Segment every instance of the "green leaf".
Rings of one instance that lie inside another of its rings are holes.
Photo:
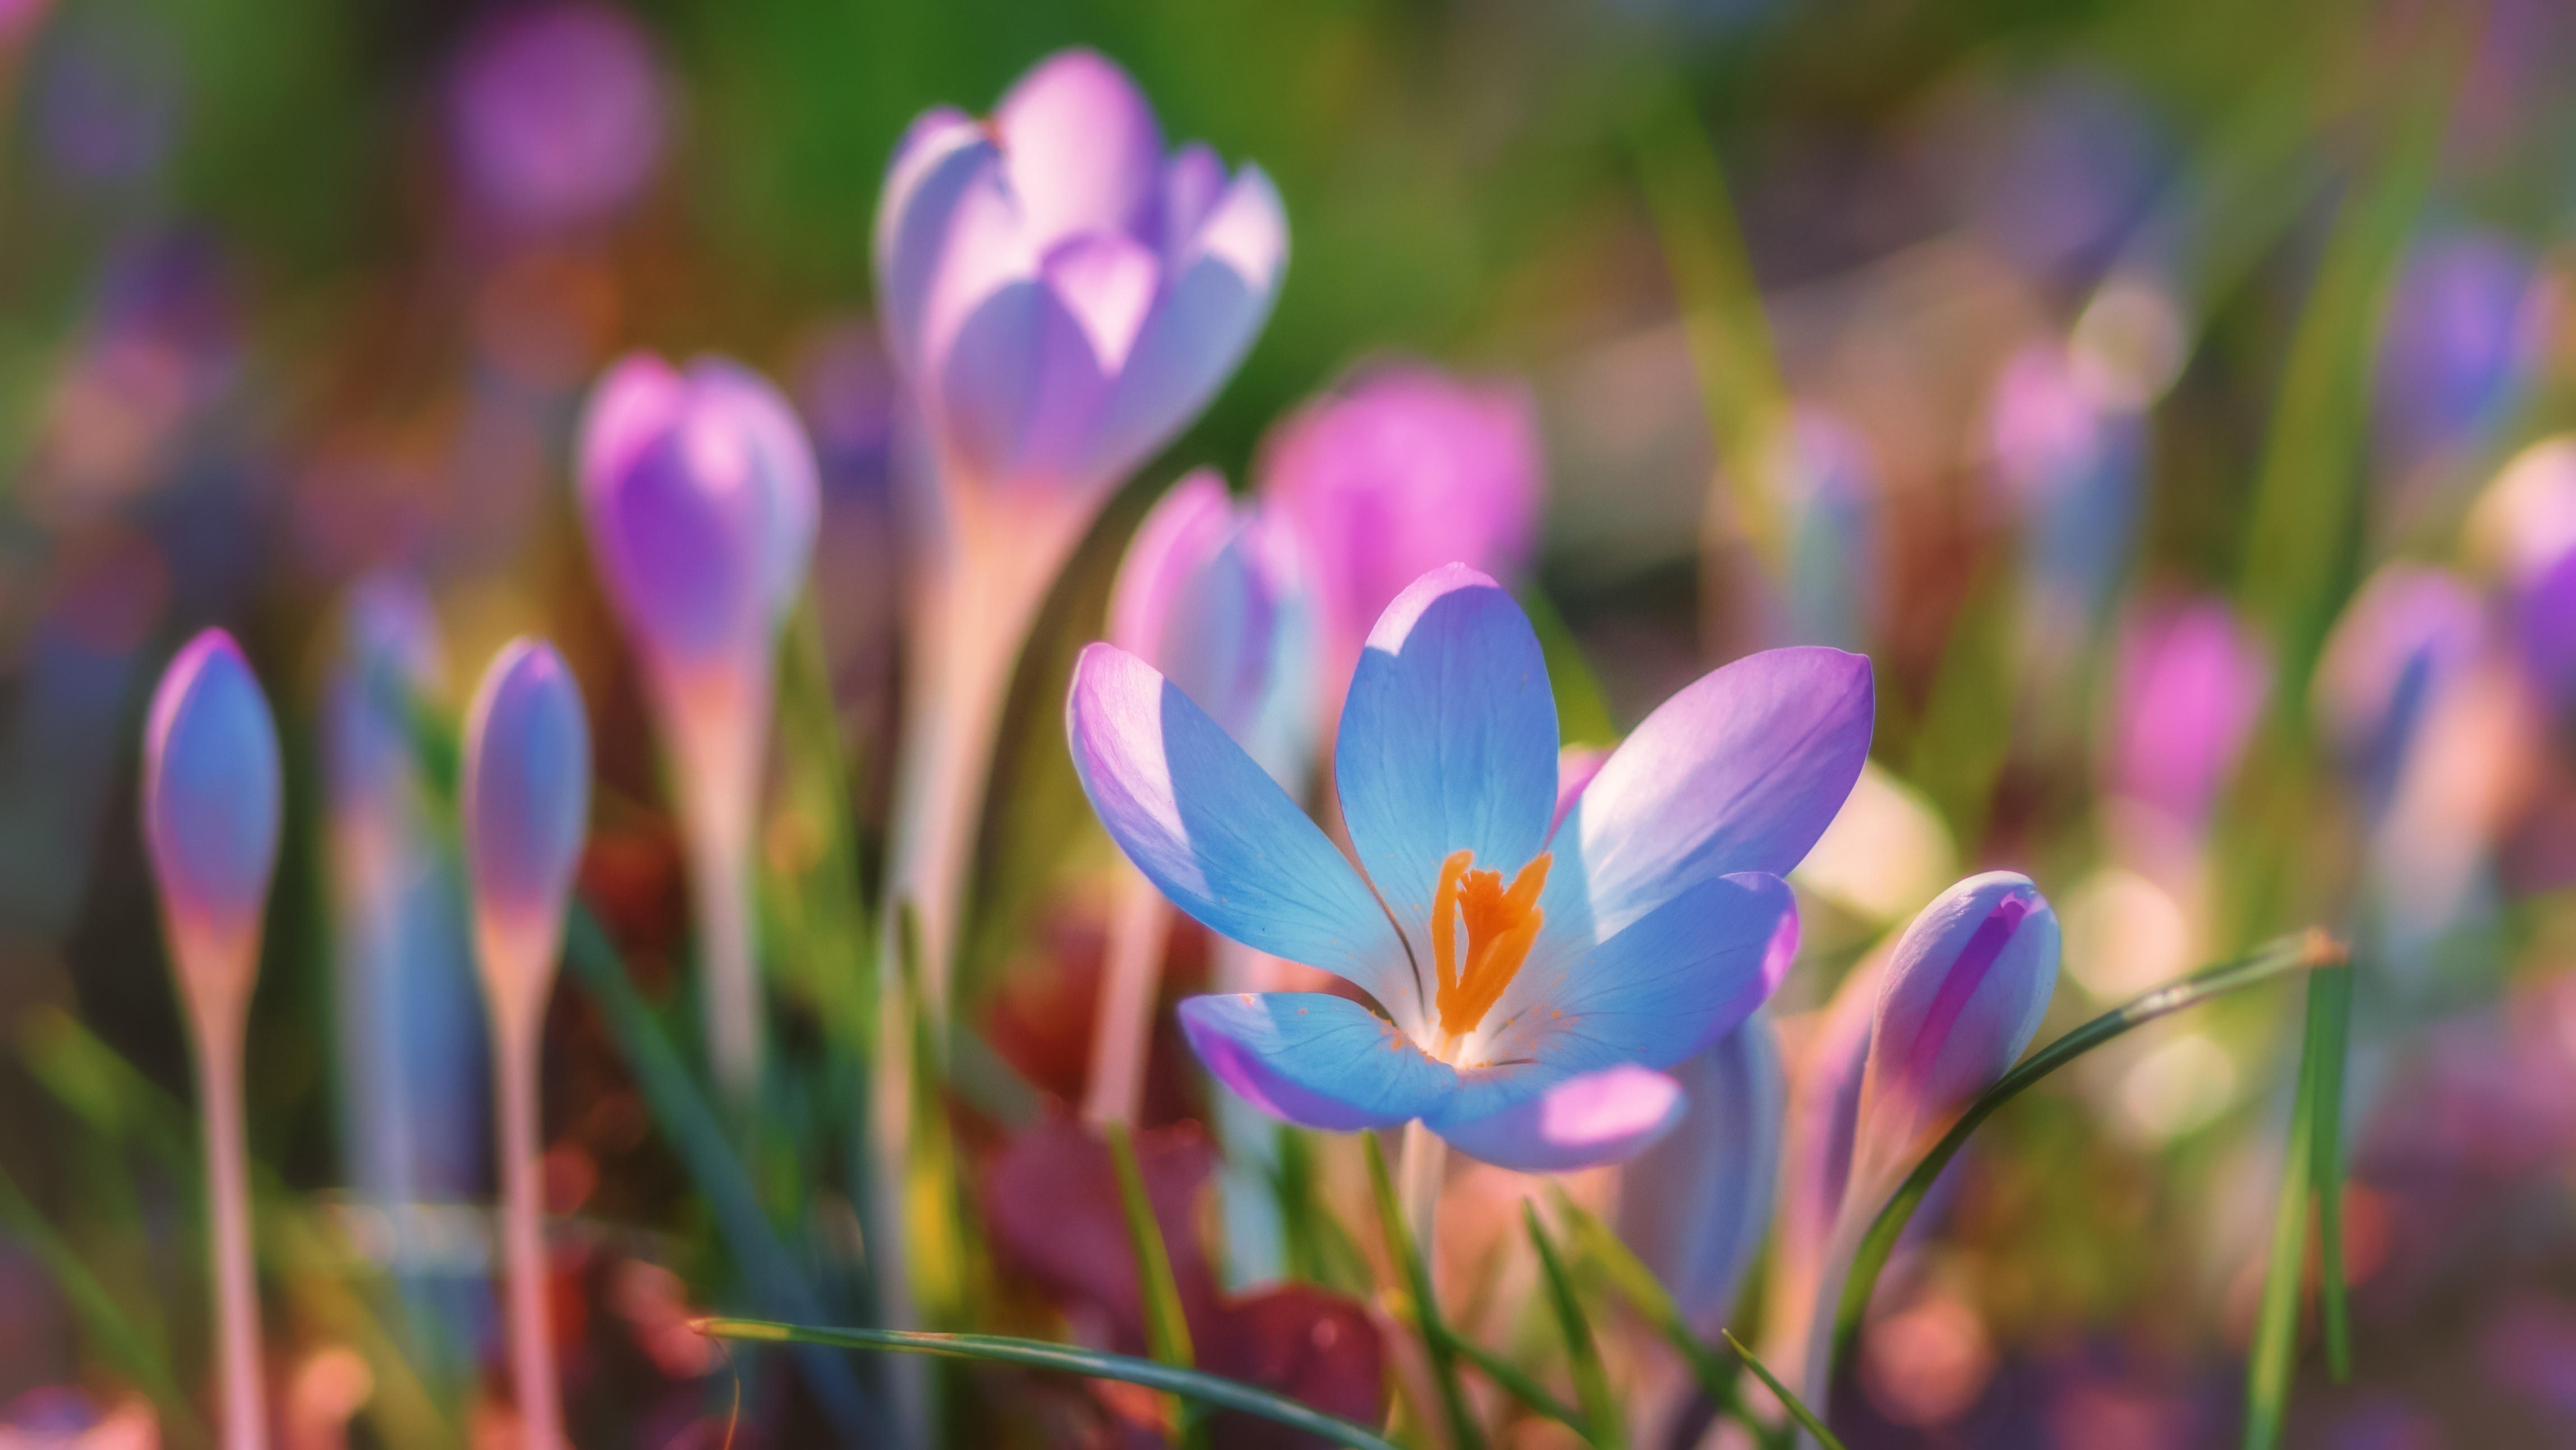
[[[1406,1278],[1412,1311],[1440,1392],[1454,1450],[1481,1450],[1485,1440],[1469,1409],[1457,1371],[1454,1343],[1439,1313],[1429,1269],[1413,1243],[1376,1133],[1372,1130],[1361,1133],[1377,1208],[1391,1260]]]
[[[1860,1242],[1837,1309],[1830,1356],[1823,1382],[1831,1384],[1833,1370],[1846,1356],[1888,1257],[1925,1194],[1978,1126],[2008,1101],[2069,1062],[2143,1024],[2287,973],[2337,965],[2345,959],[2345,948],[2321,930],[2312,929],[2276,939],[2246,955],[2216,965],[2145,994],[2069,1032],[2022,1061],[1977,1098],[1900,1185]]]
[[[1825,1450],[1843,1450],[1842,1445],[1821,1420],[1802,1403],[1753,1353],[1729,1332],[1721,1330],[1725,1342],[1780,1401],[1795,1421],[1818,1441]]]
[[[1591,1329],[1553,1243],[1540,1222],[1533,1203],[1523,1199],[1524,1229],[1539,1259],[1548,1286],[1551,1303],[1567,1343],[1571,1373],[1585,1421],[1582,1431],[1599,1450],[1611,1450],[1624,1441],[1615,1399]]]
[[[1125,1122],[1111,1121],[1104,1129],[1120,1191],[1121,1205],[1138,1274],[1149,1351],[1156,1362],[1185,1369],[1194,1367],[1194,1350],[1166,1245],[1136,1156],[1130,1131]],[[1174,1424],[1189,1426],[1189,1415],[1182,1411],[1173,1415]],[[1193,1426],[1186,1430],[1183,1439],[1194,1441],[1202,1438]]]
[[[2311,1130],[2311,1184],[2317,1197],[2321,1262],[2321,1309],[2330,1377],[2340,1384],[2350,1378],[2350,1340],[2343,1248],[2342,1096],[2347,1069],[2353,969],[2346,966],[2319,970],[2310,977],[2308,998],[2316,1105]]]
[[[1200,1371],[1133,1357],[1036,1340],[977,1334],[952,1334],[858,1328],[824,1328],[754,1320],[720,1318],[696,1321],[692,1327],[714,1338],[917,1354],[1020,1365],[1130,1383],[1268,1419],[1355,1450],[1396,1450],[1395,1446],[1372,1431],[1270,1391]]]
[[[1553,1203],[1587,1258],[1603,1271],[1613,1286],[1684,1359],[1701,1388],[1717,1406],[1731,1409],[1738,1405],[1736,1386],[1741,1360],[1720,1354],[1696,1333],[1652,1271],[1605,1224],[1573,1200],[1560,1186],[1551,1185]]]
[[[2340,1096],[2345,1063],[2350,996],[2350,968],[2339,967],[2317,972],[2309,979],[2300,1068],[2266,1278],[2248,1358],[2246,1448],[2268,1450],[2280,1443],[2297,1354],[2299,1310],[2304,1286],[2310,1215],[2318,1218],[2322,1306],[2330,1371],[2338,1381],[2348,1374],[2348,1343],[2341,1264]]]

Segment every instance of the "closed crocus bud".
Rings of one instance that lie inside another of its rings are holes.
[[[730,1095],[745,1100],[756,1084],[762,1037],[748,878],[763,755],[771,717],[773,634],[802,591],[812,554],[819,510],[816,465],[809,443],[785,400],[759,375],[721,358],[701,358],[683,372],[640,353],[613,367],[595,389],[583,427],[580,467],[583,510],[599,571],[641,663],[675,775],[707,989],[709,1055]]]
[[[2399,564],[2381,569],[2354,598],[2328,639],[2314,683],[2318,711],[2374,823],[2384,813],[2435,705],[2485,649],[2486,627],[2483,605],[2465,582],[2437,568]]]
[[[2019,1059],[2046,1011],[2059,972],[2060,938],[2056,914],[2028,877],[1995,871],[1961,881],[1924,908],[1900,937],[1879,988],[1856,1120],[1851,1183],[1876,1196],[1911,1166],[1923,1150]]]
[[[1265,504],[1296,534],[1314,579],[1322,639],[1319,709],[1330,726],[1369,632],[1390,601],[1423,573],[1452,562],[1508,578],[1527,561],[1541,500],[1544,462],[1532,403],[1518,386],[1460,380],[1425,366],[1398,363],[1368,370],[1283,422],[1263,446],[1260,485]]]
[[[523,637],[507,645],[488,668],[469,713],[461,794],[465,853],[475,912],[477,944],[495,1027],[507,1041],[536,1029],[552,979],[573,877],[587,829],[590,787],[590,736],[581,694],[565,662],[551,645]]]
[[[2225,604],[2213,598],[2173,605],[2152,606],[2131,622],[2120,644],[2111,761],[2113,793],[2158,812],[2170,825],[2195,836],[2204,825],[2217,793],[2231,778],[2257,718],[2269,683],[2269,669],[2259,644],[2243,631]]]
[[[1022,509],[1058,499],[1085,521],[1109,487],[1187,423],[1229,376],[1265,320],[1287,256],[1287,231],[1277,192],[1256,165],[1232,175],[1204,143],[1168,152],[1154,110],[1120,67],[1089,49],[1051,55],[1023,77],[983,121],[946,108],[924,113],[899,143],[880,197],[875,250],[879,295],[890,347],[930,433],[954,505],[987,490],[1027,495]]]
[[[460,167],[483,203],[512,224],[543,228],[594,220],[630,200],[650,178],[662,150],[664,102],[650,43],[633,19],[620,9],[590,2],[501,9],[475,29],[459,55],[447,94],[449,122]]]
[[[1621,1170],[1618,1221],[1620,1235],[1655,1273],[1695,1328],[1711,1338],[1728,1321],[1746,1272],[1767,1235],[1780,1162],[1785,1086],[1775,1032],[1765,1014],[1757,1013],[1714,1045],[1674,1069],[1687,1104],[1676,1127]]]

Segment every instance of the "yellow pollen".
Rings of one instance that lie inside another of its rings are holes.
[[[1498,870],[1472,871],[1473,851],[1461,849],[1444,859],[1431,914],[1431,935],[1438,981],[1436,1001],[1440,1030],[1452,1041],[1474,1031],[1511,983],[1527,956],[1545,915],[1536,905],[1552,863],[1552,854],[1541,853],[1520,870],[1507,891]],[[1463,920],[1467,946],[1462,963],[1457,948],[1458,928]]]

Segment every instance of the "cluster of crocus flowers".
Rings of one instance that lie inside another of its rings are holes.
[[[241,1080],[246,1018],[257,969],[265,901],[280,837],[282,774],[277,732],[265,696],[230,634],[211,628],[193,639],[168,666],[152,701],[147,727],[142,792],[143,833],[159,890],[164,931],[191,1029],[207,1147],[223,1444],[227,1450],[262,1450],[268,1442],[252,1244]]]
[[[549,644],[522,638],[507,645],[488,667],[468,714],[460,797],[464,850],[472,895],[476,950],[492,1029],[497,1082],[509,1336],[522,1443],[534,1450],[558,1450],[565,1442],[547,1309],[546,1259],[540,1232],[539,1052],[546,1005],[554,979],[573,876],[587,831],[591,737],[580,693],[566,664]]]
[[[580,455],[581,501],[598,571],[633,645],[668,753],[686,842],[707,1005],[708,1055],[721,1086],[739,1105],[757,1088],[764,1036],[750,882],[751,856],[772,707],[775,633],[803,589],[818,523],[816,468],[809,444],[787,403],[759,376],[724,359],[700,358],[682,372],[646,354],[619,362],[598,384],[584,419]]]
[[[1874,700],[1866,661],[1829,649],[1772,650],[1711,673],[1656,711],[1602,765],[1560,820],[1557,720],[1538,643],[1521,609],[1487,576],[1455,564],[1425,574],[1395,599],[1373,629],[1347,693],[1335,753],[1336,788],[1355,864],[1202,711],[1149,665],[1111,644],[1092,645],[1078,662],[1067,711],[1074,761],[1095,811],[1132,862],[1182,909],[1224,937],[1343,976],[1386,1013],[1328,993],[1237,993],[1190,998],[1180,1009],[1185,1032],[1207,1068],[1236,1094],[1285,1121],[1337,1131],[1418,1122],[1472,1156],[1504,1167],[1555,1170],[1631,1157],[1672,1125],[1682,1093],[1663,1071],[1717,1041],[1765,1000],[1794,955],[1797,914],[1781,873],[1803,856],[1840,807],[1867,754]]]

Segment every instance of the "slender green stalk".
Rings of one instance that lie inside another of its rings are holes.
[[[1502,1356],[1466,1337],[1451,1335],[1449,1341],[1450,1347],[1496,1386],[1543,1417],[1557,1421],[1579,1435],[1588,1434],[1588,1428],[1583,1413],[1555,1396],[1526,1372]]]
[[[1524,1229],[1540,1261],[1553,1308],[1567,1344],[1571,1374],[1585,1422],[1582,1432],[1598,1450],[1614,1450],[1625,1442],[1616,1402],[1592,1331],[1554,1245],[1539,1220],[1533,1203],[1523,1200]]]
[[[1134,1384],[1268,1419],[1354,1450],[1397,1450],[1393,1444],[1370,1430],[1269,1391],[1199,1371],[1135,1357],[1034,1340],[988,1335],[804,1326],[756,1320],[714,1318],[695,1321],[692,1327],[713,1338],[924,1355],[1012,1364]]]
[[[2329,1374],[2338,1384],[2350,1380],[2350,1338],[2343,1247],[2343,1192],[2344,1184],[2342,1102],[2347,1067],[2352,991],[2352,969],[2347,966],[2320,970],[2310,977],[2308,1004],[2312,1028],[2315,1106],[2310,1137],[2312,1184],[2317,1200],[2320,1258],[2320,1303]]]
[[[1119,1186],[1123,1214],[1137,1267],[1139,1291],[1150,1354],[1156,1362],[1184,1369],[1194,1368],[1194,1350],[1167,1249],[1145,1184],[1127,1124],[1113,1120],[1103,1126]],[[1201,1440],[1185,1404],[1174,1404],[1173,1422],[1184,1427],[1184,1440]]]
[[[2265,1284],[2248,1359],[2247,1417],[2244,1443],[2248,1450],[2269,1450],[2280,1443],[2297,1353],[2299,1312],[2305,1287],[2309,1218],[2317,1218],[2322,1308],[2330,1371],[2340,1381],[2348,1372],[2348,1346],[2341,1261],[2341,1199],[2340,1102],[2348,1035],[2350,968],[2317,971],[2309,980],[2300,1068]]]
[[[1457,1370],[1454,1344],[1440,1315],[1428,1265],[1418,1251],[1397,1196],[1377,1133],[1367,1130],[1362,1137],[1375,1198],[1390,1257],[1398,1271],[1405,1276],[1413,1316],[1437,1383],[1450,1433],[1452,1450],[1483,1450],[1484,1438],[1471,1412]]]
[[[2245,956],[2226,961],[2147,993],[2071,1031],[2025,1059],[1979,1096],[1906,1178],[1862,1238],[1837,1305],[1830,1357],[1820,1382],[1831,1384],[1833,1369],[1845,1359],[1886,1261],[1925,1194],[1977,1127],[2005,1103],[2071,1061],[2145,1023],[2288,973],[2342,964],[2346,948],[2317,928],[2275,939]]]
[[[1794,1420],[1818,1441],[1824,1450],[1844,1450],[1843,1446],[1817,1415],[1768,1370],[1758,1357],[1729,1332],[1721,1330],[1725,1342],[1780,1401]]]
[[[1573,1200],[1560,1186],[1551,1185],[1554,1205],[1588,1258],[1606,1274],[1612,1285],[1682,1357],[1705,1394],[1724,1411],[1741,1415],[1737,1381],[1741,1371],[1741,1358],[1720,1354],[1695,1331],[1651,1270],[1605,1224]]]

